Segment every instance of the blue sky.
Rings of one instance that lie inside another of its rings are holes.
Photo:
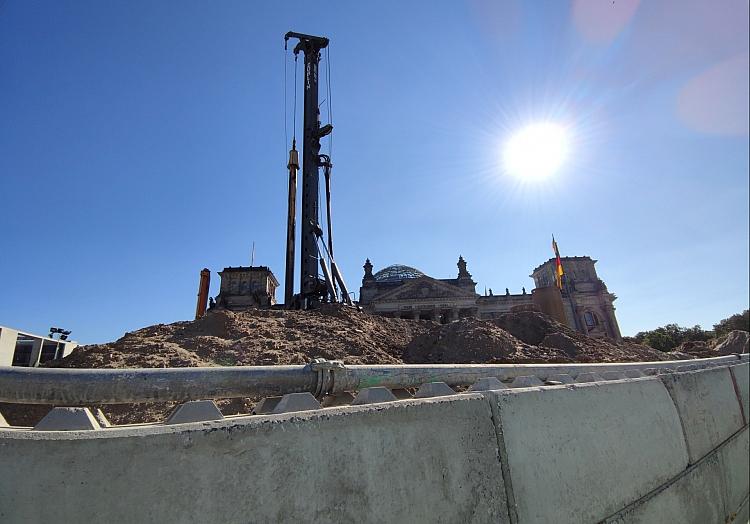
[[[616,311],[624,335],[672,322],[707,326],[748,306],[748,4],[746,0],[645,2],[630,1],[524,2],[261,2],[30,1],[6,0],[0,6],[0,196],[3,202],[0,271],[3,275],[0,324],[41,333],[53,325],[72,329],[74,338],[87,343],[109,341],[142,326],[192,318],[200,268],[248,265],[253,240],[256,264],[268,264],[283,281],[286,183],[285,99],[290,129],[293,62],[282,46],[287,30],[329,36],[333,123],[333,208],[337,258],[350,287],[358,289],[366,256],[378,269],[393,263],[406,263],[440,279],[455,276],[458,254],[464,255],[480,291],[531,288],[530,270],[551,256],[550,235],[554,232],[563,255],[589,255],[598,260],[598,272],[618,298]],[[561,122],[572,131],[570,158],[552,179],[525,184],[503,171],[502,145],[515,130],[537,121]],[[218,275],[212,275],[212,295],[218,292]]]

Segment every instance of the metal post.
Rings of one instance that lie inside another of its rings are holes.
[[[289,173],[288,204],[287,231],[286,260],[285,287],[285,297],[284,302],[286,307],[291,307],[294,292],[294,261],[296,236],[296,205],[297,183],[297,172],[299,168],[299,159],[294,140],[289,155],[288,169]]]

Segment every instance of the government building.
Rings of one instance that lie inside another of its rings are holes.
[[[608,291],[606,285],[597,275],[594,260],[587,256],[561,258],[564,271],[562,291],[555,284],[555,259],[551,259],[534,269],[530,277],[534,279],[535,288],[529,293],[511,294],[506,287],[505,294],[479,294],[463,256],[458,259],[458,273],[456,278],[438,279],[426,275],[417,269],[403,265],[392,265],[373,273],[373,266],[369,259],[365,262],[359,304],[364,310],[374,314],[397,318],[426,319],[446,323],[465,317],[492,319],[504,313],[533,310],[543,312],[574,329],[591,337],[622,340],[613,305],[616,296]]]

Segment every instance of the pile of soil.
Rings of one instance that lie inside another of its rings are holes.
[[[156,325],[125,334],[122,338],[112,343],[79,347],[65,359],[49,363],[53,367],[87,368],[172,367],[305,364],[317,357],[342,360],[350,364],[401,364],[403,349],[415,336],[427,331],[434,324],[430,322],[387,318],[365,314],[351,307],[325,305],[313,311],[259,310],[236,312],[221,310],[211,311],[199,320]]]
[[[681,358],[676,355],[659,351],[648,346],[626,341],[615,343],[607,340],[588,337],[538,312],[519,312],[506,314],[496,319],[488,321],[511,334],[515,338],[531,346],[562,351],[565,356],[560,360],[544,360],[532,359],[531,362],[618,362],[671,360]]]
[[[119,368],[305,364],[317,357],[341,360],[348,364],[456,363],[509,363],[655,361],[675,358],[676,354],[662,353],[646,346],[630,343],[615,343],[589,338],[539,313],[531,312],[510,313],[493,320],[464,319],[448,324],[373,316],[350,307],[329,305],[314,311],[258,310],[242,312],[214,310],[199,320],[155,325],[128,333],[115,342],[78,347],[69,357],[47,363],[49,367],[76,368]],[[175,403],[98,406],[112,423],[121,424],[163,420]],[[48,412],[50,406],[29,406],[0,404],[0,411],[12,425],[32,426]],[[224,414],[249,413],[258,399],[231,399],[216,402]],[[686,354],[682,358],[696,358]]]
[[[691,358],[708,358],[750,352],[750,332],[735,330],[722,337],[705,341],[687,341],[682,343],[675,351],[687,355]]]
[[[674,355],[657,351],[650,347],[628,342],[614,343],[605,340],[590,338],[567,327],[541,313],[528,311],[506,314],[491,320],[464,319],[447,325],[435,326],[427,332],[414,338],[405,349],[404,363],[546,363],[597,362],[653,361],[671,359]]]

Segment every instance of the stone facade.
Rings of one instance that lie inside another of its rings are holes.
[[[445,324],[463,317],[490,319],[505,313],[526,310],[541,310],[572,328],[590,336],[620,340],[621,336],[614,311],[613,302],[617,296],[609,293],[603,281],[598,278],[594,265],[597,261],[585,256],[561,258],[565,273],[562,293],[554,287],[554,259],[550,259],[532,271],[535,287],[531,293],[511,294],[507,287],[504,294],[479,294],[463,257],[459,257],[457,278],[435,279],[412,267],[400,265],[389,266],[373,274],[370,259],[365,262],[359,304],[369,312],[391,317],[434,320]]]
[[[594,337],[602,337],[617,340],[622,339],[613,303],[617,299],[616,295],[609,292],[605,283],[598,277],[595,267],[596,261],[587,256],[579,257],[565,257],[561,259],[565,274],[563,278],[563,302],[570,327]],[[537,288],[554,285],[554,273],[555,263],[553,258],[534,269],[531,275]]]
[[[212,298],[210,308],[214,307],[232,310],[240,310],[255,307],[268,307],[276,304],[276,289],[280,284],[269,268],[265,266],[252,266],[248,267],[228,267],[219,273],[221,280],[220,291],[215,300],[215,304]]]

